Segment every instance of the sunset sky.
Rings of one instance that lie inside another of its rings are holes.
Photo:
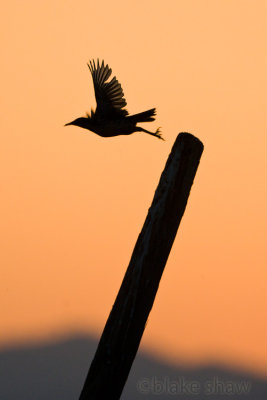
[[[1,125],[0,168],[1,186],[0,293],[2,309],[0,335],[0,346],[51,339],[61,335],[81,333],[100,335],[116,296],[166,161],[177,134],[184,130],[198,137],[205,147],[186,210],[170,255],[142,341],[142,348],[173,361],[192,364],[221,363],[267,374],[267,254],[266,237],[267,215],[267,1],[254,0],[164,0],[109,1],[71,0],[13,0],[4,4],[1,13]],[[134,113],[157,107],[157,121],[141,126],[153,130],[161,126],[165,142],[143,133],[105,139],[76,127],[63,126],[96,106],[92,81],[86,62],[97,57],[109,64],[124,90],[128,112]]]

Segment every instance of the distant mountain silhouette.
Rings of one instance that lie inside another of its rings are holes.
[[[77,336],[39,345],[15,347],[0,351],[0,400],[78,400],[89,366],[98,344],[95,339],[82,336]],[[158,359],[154,359],[149,355],[140,352],[134,363],[122,396],[122,400],[137,400],[174,399],[190,400],[194,399],[225,400],[230,398],[234,400],[262,400],[267,398],[267,380],[251,375],[240,372],[214,366],[197,368],[186,368],[180,365],[176,367]]]

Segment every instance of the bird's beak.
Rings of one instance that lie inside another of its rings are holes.
[[[68,123],[67,122],[64,126],[72,125],[72,122]]]

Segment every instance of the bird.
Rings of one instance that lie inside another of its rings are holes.
[[[86,113],[86,117],[81,117],[76,119],[71,122],[65,124],[65,126],[74,125],[91,131],[102,137],[112,137],[120,135],[129,135],[135,132],[144,132],[160,139],[164,140],[160,132],[160,127],[154,133],[136,125],[137,123],[155,121],[156,109],[154,108],[130,116],[125,108],[127,103],[124,97],[124,93],[120,83],[118,81],[115,76],[108,82],[113,70],[103,60],[100,64],[98,58],[96,63],[93,59],[87,64],[92,76],[96,101],[96,110],[91,109],[91,114]]]

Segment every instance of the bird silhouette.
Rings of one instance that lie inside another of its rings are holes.
[[[95,111],[91,110],[91,116],[87,112],[85,117],[80,117],[64,125],[74,125],[91,131],[103,137],[111,137],[121,135],[128,135],[137,132],[144,132],[163,140],[159,127],[154,133],[136,125],[138,122],[149,122],[155,120],[156,109],[155,108],[136,114],[130,116],[124,107],[127,105],[122,88],[115,76],[108,82],[107,81],[113,72],[109,66],[104,64],[104,61],[100,64],[98,59],[96,64],[94,59],[87,64],[91,73],[93,81],[97,106]]]

